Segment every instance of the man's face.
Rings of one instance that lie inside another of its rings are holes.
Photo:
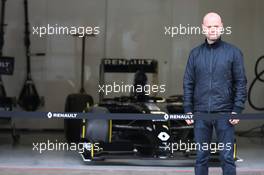
[[[203,31],[206,37],[209,41],[216,41],[221,35],[223,28],[223,24],[222,24],[220,16],[214,13],[208,13],[204,18],[202,26],[203,27]]]

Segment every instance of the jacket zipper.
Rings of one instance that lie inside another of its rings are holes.
[[[211,110],[211,96],[212,82],[212,64],[213,54],[213,50],[214,49],[210,48],[210,66],[209,64],[210,68],[210,82],[209,97],[209,106],[208,111],[210,114]]]

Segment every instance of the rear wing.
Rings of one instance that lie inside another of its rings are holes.
[[[133,58],[129,59],[121,58],[103,58],[101,61],[100,67],[99,78],[99,82],[100,86],[104,85],[105,81],[105,74],[108,73],[134,73],[138,71],[138,70],[142,70],[146,73],[152,73],[153,78],[152,81],[153,84],[158,83],[157,75],[158,73],[158,61],[154,59],[147,59]],[[101,92],[99,94],[99,101],[102,102],[105,93]]]

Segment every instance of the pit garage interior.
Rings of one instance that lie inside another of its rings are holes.
[[[181,106],[183,101],[183,81],[184,73],[190,51],[204,41],[205,37],[201,34],[176,34],[172,37],[172,29],[168,33],[167,28],[186,26],[201,26],[203,16],[209,12],[216,12],[221,15],[225,27],[230,26],[232,33],[223,35],[222,40],[229,42],[240,48],[243,53],[247,80],[248,95],[250,99],[246,101],[244,113],[253,114],[264,114],[264,57],[263,41],[264,37],[264,0],[258,0],[141,0],[1,0],[1,24],[0,28],[1,60],[1,109],[0,113],[7,111],[16,113],[16,117],[4,117],[0,115],[0,174],[6,175],[29,174],[49,175],[58,174],[132,174],[175,174],[190,175],[194,174],[195,156],[179,153],[172,159],[158,151],[152,152],[153,147],[147,148],[136,147],[129,151],[122,151],[123,147],[131,148],[122,142],[110,147],[120,156],[96,160],[96,153],[82,154],[75,150],[46,150],[42,152],[38,149],[34,149],[34,145],[44,143],[74,143],[91,136],[94,132],[82,126],[90,126],[92,122],[84,120],[78,120],[50,117],[38,117],[40,112],[76,112],[81,113],[92,112],[107,115],[111,113],[123,113],[124,118],[130,113],[148,113],[147,109],[155,109],[157,102],[173,113],[183,113]],[[236,140],[236,166],[238,175],[264,175],[264,119],[253,120],[241,120],[239,124],[235,126]],[[143,71],[143,82],[150,84],[164,85],[164,91],[152,92],[148,99],[134,98],[135,94],[126,92],[112,92],[106,94],[100,90],[100,85],[113,85],[113,82],[120,85],[137,83],[136,75],[140,76],[142,72],[137,69],[137,63]],[[100,137],[107,142],[124,137],[129,137],[132,141],[149,142],[138,136],[132,136],[128,134],[132,130],[125,121],[115,122],[108,119],[106,123],[96,123],[95,130],[102,126],[102,132],[96,133],[92,137]],[[88,33],[84,35],[81,30],[65,34],[53,33],[40,35],[49,25],[54,28],[65,27],[88,27]],[[178,139],[191,139],[190,127],[183,122],[175,124],[174,128],[184,128],[175,132]],[[209,173],[213,175],[222,174],[217,158],[210,161]],[[138,124],[134,130],[145,128],[153,123],[130,120],[129,125]],[[135,156],[137,151],[141,151],[149,156]],[[111,67],[111,63],[125,63]],[[5,62],[12,66],[5,69]],[[122,134],[117,135],[125,129],[130,129]],[[27,117],[25,112],[34,112]],[[19,117],[19,112],[24,112],[23,116]],[[120,153],[128,155],[122,157]]]

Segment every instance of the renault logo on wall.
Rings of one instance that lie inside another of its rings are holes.
[[[166,141],[171,137],[165,132],[160,132],[158,136],[158,138],[162,141]]]

